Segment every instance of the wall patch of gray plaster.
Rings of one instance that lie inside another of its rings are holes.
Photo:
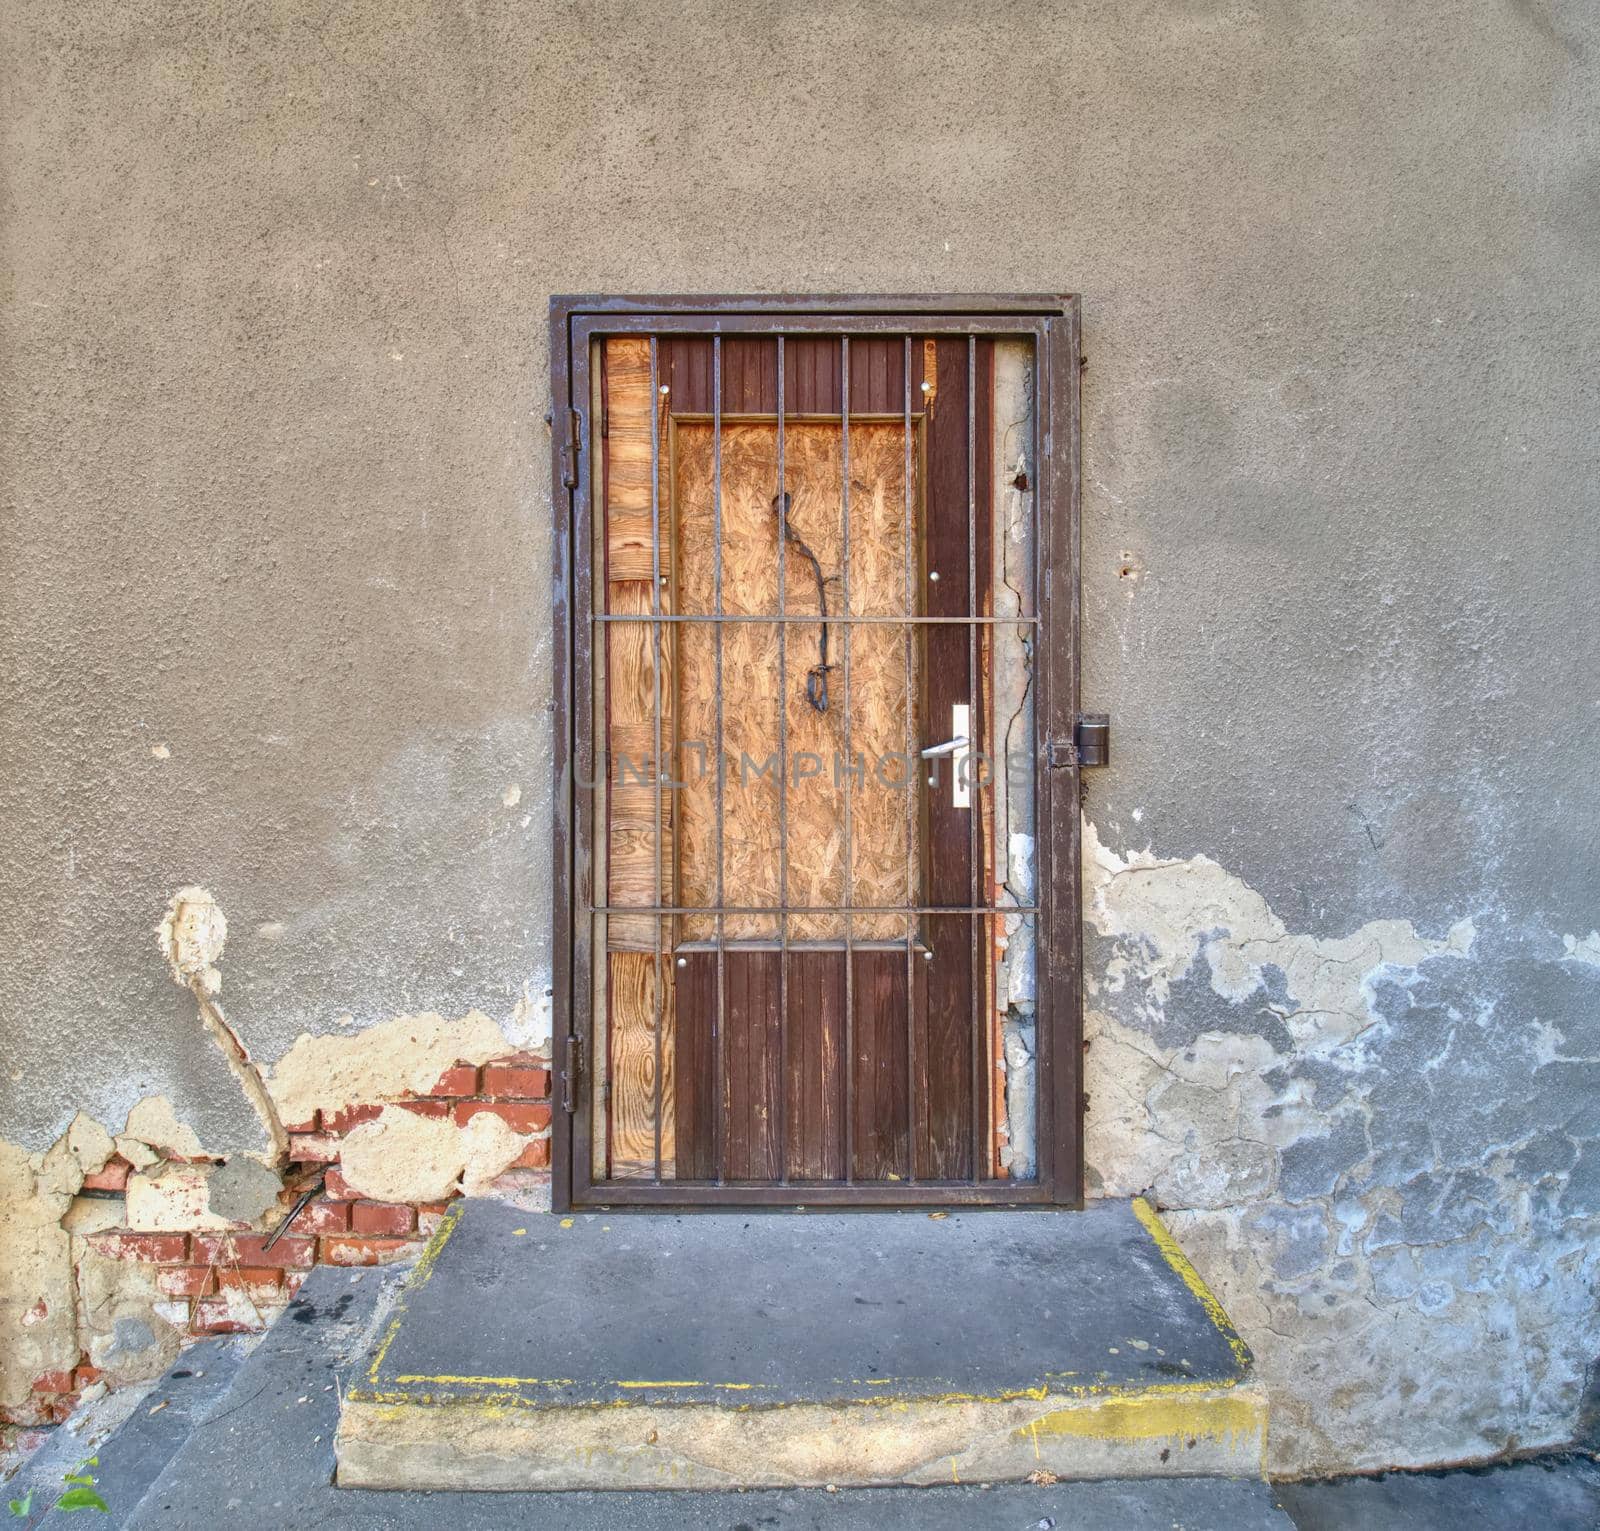
[[[1177,859],[1114,851],[1085,823],[1087,1158],[1095,1194],[1152,1194],[1182,1245],[1253,1347],[1272,1396],[1271,1466],[1282,1473],[1449,1460],[1568,1440],[1600,1336],[1600,1109],[1600,974],[1574,941],[1542,937],[1542,957],[1530,956],[1528,936],[1486,916],[1425,937],[1404,919],[1373,920],[1346,937],[1318,937],[1291,931],[1248,884],[1206,856]]]

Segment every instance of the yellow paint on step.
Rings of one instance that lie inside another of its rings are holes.
[[[377,1350],[368,1373],[368,1383],[378,1382],[380,1368],[403,1323],[407,1297],[424,1286],[431,1277],[437,1259],[458,1225],[465,1210],[466,1201],[458,1200],[443,1215],[438,1227],[424,1249],[402,1292],[391,1321]]]
[[[1213,1324],[1223,1336],[1240,1368],[1248,1368],[1252,1363],[1252,1357],[1248,1347],[1232,1326],[1220,1302],[1210,1290],[1149,1202],[1144,1197],[1134,1197],[1132,1203],[1132,1209],[1137,1219],[1150,1235],[1164,1259],[1202,1306]]]
[[[512,1231],[512,1236],[518,1237],[525,1236],[527,1232],[527,1228],[518,1228],[513,1230]]]
[[[565,1229],[571,1229],[574,1225],[574,1218],[567,1217],[560,1220],[560,1228]]]
[[[1220,1393],[1205,1398],[1177,1395],[1113,1398],[1092,1406],[1052,1411],[1013,1433],[1016,1440],[1031,1435],[1037,1445],[1038,1438],[1085,1438],[1105,1441],[1202,1438],[1219,1441],[1259,1436],[1264,1425],[1259,1402],[1248,1395]]]

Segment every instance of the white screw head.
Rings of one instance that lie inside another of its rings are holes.
[[[681,956],[676,959],[676,966],[681,969],[687,967],[687,959]]]
[[[920,384],[921,390],[924,394],[932,391],[930,383],[925,381]]]
[[[931,949],[925,949],[923,953],[923,957],[925,961],[933,961],[934,954]]]
[[[929,578],[930,582],[938,582],[940,578],[938,571],[930,571],[928,578]]]

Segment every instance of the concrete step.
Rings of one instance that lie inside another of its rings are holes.
[[[773,1531],[973,1531],[1077,1531],[1173,1531],[1288,1531],[1290,1523],[1260,1479],[1189,1478],[842,1490],[798,1489],[704,1492],[545,1493],[383,1492],[335,1487],[333,1445],[341,1383],[348,1385],[356,1366],[369,1367],[373,1343],[386,1330],[405,1270],[352,1272],[323,1268],[312,1272],[295,1303],[239,1368],[226,1392],[193,1418],[162,1471],[135,1502],[129,1484],[102,1479],[113,1514],[92,1519],[109,1531],[211,1531],[215,1527],[249,1526],[254,1531],[303,1531],[330,1526],[405,1531],[448,1526],[454,1531],[496,1531],[509,1525],[565,1531],[717,1531],[757,1525]],[[127,1442],[114,1437],[100,1446],[102,1463],[124,1460],[140,1438],[136,1421],[129,1421]],[[177,1379],[163,1379],[151,1399],[169,1396]]]
[[[1244,1346],[1159,1222],[1142,1204],[1100,1203],[1083,1212],[538,1216],[493,1202],[463,1202],[446,1218],[345,1395],[335,1448],[341,1486],[387,1489],[613,1490],[1000,1483],[1043,1473],[1071,1479],[1260,1474],[1267,1408]]]

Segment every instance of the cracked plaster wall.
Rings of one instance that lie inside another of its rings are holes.
[[[221,1154],[269,1152],[263,1123],[149,943],[172,889],[203,884],[228,914],[227,1023],[268,1076],[318,1039],[369,1036],[386,1053],[396,1019],[485,1017],[519,1048],[548,1033],[548,477],[543,310],[552,290],[1077,290],[1085,294],[1084,701],[1115,713],[1115,766],[1087,794],[1117,888],[1144,849],[1219,886],[1214,908],[1170,887],[1147,906],[1117,890],[1091,919],[1091,1152],[1106,1189],[1153,1183],[1252,1339],[1281,1397],[1275,1448],[1284,1462],[1422,1460],[1550,1437],[1594,1348],[1583,1250],[1597,1159],[1584,1117],[1592,1091],[1596,639],[1586,580],[1596,549],[1600,20],[1579,0],[1316,7],[1183,0],[1130,17],[1117,3],[686,4],[664,25],[623,5],[252,5],[44,0],[1,19],[0,300],[0,645],[7,673],[1,748],[0,1124],[10,1217],[26,1242],[58,1242],[37,1177],[78,1113],[114,1125],[165,1100],[170,1128]]]
[[[1087,1158],[1097,1194],[1149,1192],[1254,1349],[1273,1398],[1272,1465],[1288,1472],[1457,1460],[1570,1440],[1589,1366],[1600,1350],[1600,968],[1582,945],[1463,919],[1431,939],[1403,920],[1373,920],[1342,938],[1290,931],[1257,891],[1204,855],[1177,861],[1110,849],[1086,825],[1085,896],[1089,957]]]

